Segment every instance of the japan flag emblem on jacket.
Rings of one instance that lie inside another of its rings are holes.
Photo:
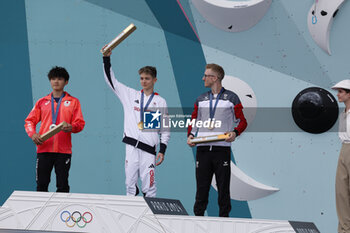
[[[69,101],[65,101],[64,104],[64,106],[68,107],[69,106],[71,102]]]

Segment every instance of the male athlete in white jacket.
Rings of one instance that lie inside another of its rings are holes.
[[[142,113],[148,111],[158,111],[163,114],[167,114],[167,105],[164,99],[154,92],[154,85],[157,80],[156,76],[157,72],[155,67],[148,66],[144,67],[139,70],[140,82],[143,89],[139,91],[126,86],[117,80],[111,67],[110,58],[111,50],[103,57],[104,69],[104,76],[107,83],[122,103],[124,111],[124,135],[123,142],[126,143],[126,157],[125,161],[126,189],[127,195],[137,196],[139,192],[137,185],[138,176],[141,178],[142,184],[141,190],[146,197],[156,197],[155,167],[161,164],[164,159],[164,155],[170,136],[170,132],[162,129],[151,130],[143,129],[143,124],[145,120]],[[156,153],[157,146],[160,138],[160,151]],[[157,118],[157,116],[152,115]]]

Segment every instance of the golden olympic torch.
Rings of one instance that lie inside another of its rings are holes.
[[[102,54],[105,55],[107,54],[107,52],[112,50],[117,46],[125,39],[134,31],[136,30],[136,26],[133,24],[131,24],[126,28],[116,37],[109,43],[108,43],[106,47],[101,50]]]
[[[229,134],[221,134],[219,135],[215,135],[200,137],[196,137],[192,139],[190,139],[190,142],[195,144],[211,142],[218,141],[223,141],[229,137]]]
[[[45,141],[61,131],[63,127],[67,125],[67,123],[63,121],[64,122],[62,122],[58,125],[48,131],[42,135],[41,134],[41,138],[44,142]]]

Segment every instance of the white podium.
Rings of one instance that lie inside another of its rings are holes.
[[[71,232],[112,233],[118,232],[123,233],[278,233],[295,233],[288,221],[246,219],[228,218],[184,216],[180,215],[157,215],[153,214],[143,197],[134,197],[111,195],[83,194],[73,193],[54,193],[15,191],[8,199],[0,209],[0,229],[12,229],[25,230]]]

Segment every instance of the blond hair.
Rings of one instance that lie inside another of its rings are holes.
[[[210,69],[215,72],[216,72],[218,77],[220,81],[223,80],[223,79],[225,75],[224,69],[219,65],[212,63],[211,64],[207,64],[206,67],[206,69]]]

